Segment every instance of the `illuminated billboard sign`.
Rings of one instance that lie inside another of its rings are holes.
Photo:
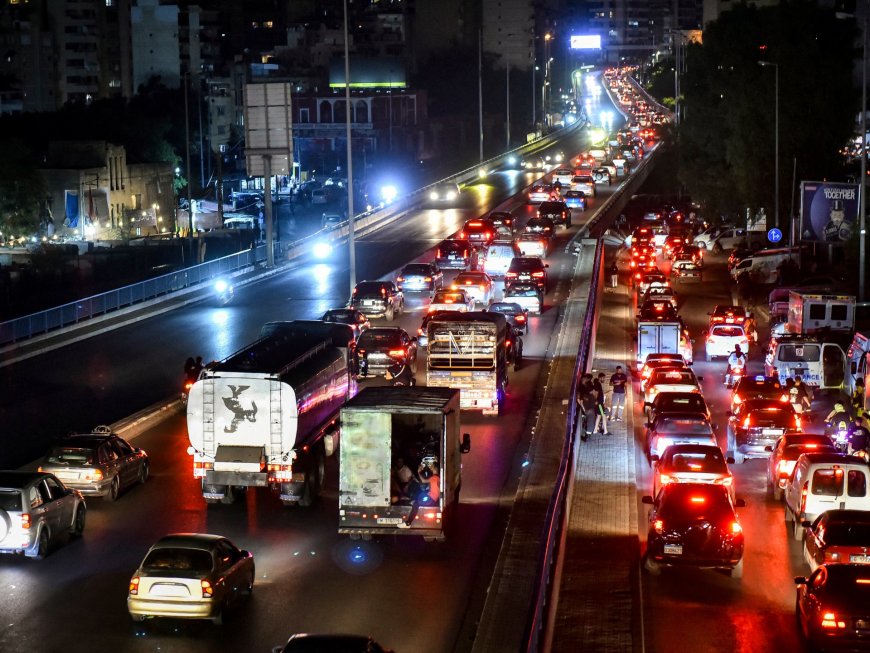
[[[601,49],[601,36],[597,34],[589,34],[585,35],[572,35],[570,38],[570,45],[571,49]]]

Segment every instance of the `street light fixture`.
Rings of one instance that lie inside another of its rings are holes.
[[[775,72],[775,177],[774,190],[775,194],[774,201],[774,225],[779,228],[779,65],[773,62],[762,60],[757,63],[763,67],[773,67]],[[789,223],[790,245],[793,246],[793,232],[792,225]]]
[[[545,64],[544,69],[544,77],[542,87],[542,123],[546,128],[548,121],[547,98],[547,86],[549,85],[550,69],[550,63],[552,60],[549,55],[549,47],[550,41],[554,38],[550,32],[544,34],[545,55],[544,60]]]

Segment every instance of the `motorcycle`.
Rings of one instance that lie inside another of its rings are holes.
[[[835,416],[832,420],[826,422],[826,434],[831,438],[838,450],[844,453],[848,452],[850,439],[848,427],[849,423],[844,419],[839,419]]]
[[[744,375],[744,368],[734,368],[729,366],[729,368],[725,376],[725,386],[728,388],[733,388],[740,380]]]
[[[234,293],[234,288],[229,282],[222,278],[220,278],[215,281],[213,288],[217,302],[222,306],[227,305],[233,299]]]

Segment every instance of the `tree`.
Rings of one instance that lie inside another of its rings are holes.
[[[40,208],[45,197],[45,187],[30,151],[20,140],[14,139],[4,144],[3,157],[0,157],[0,231],[4,235],[29,235],[37,231],[40,223]]]
[[[787,0],[777,5],[763,8],[741,4],[724,13],[704,31],[703,45],[689,45],[687,57],[687,73],[681,88],[684,94],[686,114],[679,131],[681,157],[680,178],[692,193],[703,198],[713,212],[734,212],[746,206],[765,206],[769,216],[773,214],[775,115],[775,68],[759,66],[760,59],[778,64],[779,98],[780,220],[784,220],[791,202],[791,161],[797,157],[798,179],[841,179],[844,172],[838,152],[853,131],[857,95],[852,79],[856,30],[854,20],[838,20],[833,11],[808,0]]]

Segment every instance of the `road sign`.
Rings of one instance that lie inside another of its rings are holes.
[[[773,229],[768,230],[767,235],[768,240],[772,243],[776,243],[782,240],[783,235],[780,229],[776,228],[771,228]]]

